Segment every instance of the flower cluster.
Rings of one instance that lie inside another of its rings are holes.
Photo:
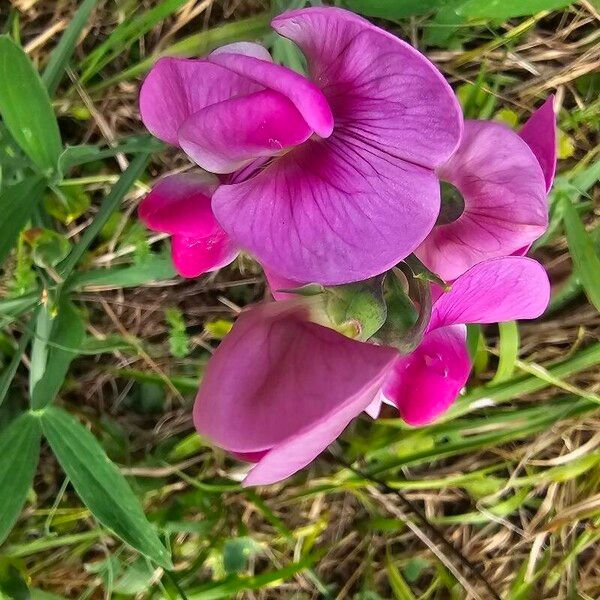
[[[200,433],[238,457],[256,464],[244,482],[248,485],[271,483],[285,478],[315,459],[363,410],[376,417],[383,401],[395,405],[406,423],[419,425],[431,422],[448,408],[466,383],[471,367],[464,324],[535,318],[545,310],[551,290],[544,268],[524,255],[548,225],[547,197],[555,170],[555,115],[550,97],[517,134],[499,122],[465,120],[452,90],[436,67],[411,46],[353,14],[338,8],[312,8],[287,12],[273,20],[274,31],[296,43],[306,58],[307,76],[274,63],[265,47],[247,42],[227,45],[198,60],[163,58],[157,62],[143,84],[140,97],[141,119],[155,136],[182,149],[202,170],[163,178],[140,205],[139,216],[150,229],[171,234],[173,262],[181,275],[192,278],[230,263],[243,248],[263,265],[276,300],[246,309],[216,351],[205,372],[194,409],[194,423]],[[323,298],[340,298],[350,289],[362,294],[373,277],[383,287],[387,271],[416,261],[430,276],[422,297],[414,298],[408,281],[405,294],[416,314],[412,326],[396,335],[384,298],[381,321],[365,329],[359,313],[340,323],[325,310]],[[305,298],[308,283],[317,283],[321,294]],[[409,345],[398,343],[407,333],[413,336]]]

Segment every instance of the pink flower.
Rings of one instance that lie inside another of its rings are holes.
[[[349,422],[363,411],[377,417],[383,399],[397,406],[403,419],[414,425],[428,424],[448,408],[466,382],[471,368],[466,342],[466,323],[486,323],[535,318],[543,312],[549,301],[550,287],[543,267],[531,258],[507,257],[481,262],[455,281],[450,292],[436,294],[431,321],[421,344],[409,356],[399,356],[396,349],[352,340],[332,330],[311,322],[308,302],[295,300],[267,303],[244,311],[207,366],[194,407],[194,421],[197,431],[238,458],[257,463],[245,481],[245,485],[267,484],[286,478],[308,464],[340,435]]]
[[[297,43],[308,61],[309,79],[271,61],[268,51],[256,44],[247,43],[227,45],[201,60],[160,59],[143,84],[139,102],[143,121],[154,135],[181,148],[203,169],[224,175],[222,184],[212,195],[212,207],[217,220],[236,245],[246,249],[271,269],[292,280],[337,284],[365,279],[390,268],[417,248],[433,227],[440,207],[439,183],[435,170],[447,161],[458,145],[462,128],[462,115],[451,89],[436,68],[414,48],[349,12],[334,8],[313,8],[288,12],[273,20],[274,30]]]
[[[394,349],[352,340],[332,330],[310,322],[307,305],[294,300],[263,304],[245,311],[239,316],[232,330],[216,350],[205,371],[194,407],[194,422],[198,432],[239,458],[258,462],[245,480],[245,485],[268,484],[286,478],[309,463],[340,435],[349,422],[366,408],[376,396],[397,355]]]
[[[159,181],[142,202],[138,208],[139,217],[150,230],[172,234],[172,256],[174,264],[179,274],[185,277],[196,277],[203,273],[219,269],[233,261],[239,251],[214,217],[211,207],[211,196],[219,183],[214,177],[186,174],[168,176]]]
[[[446,202],[442,201],[442,210],[436,226],[416,253],[425,266],[447,280],[451,281],[482,260],[503,256],[526,253],[532,242],[545,232],[548,221],[547,193],[552,184],[556,161],[556,140],[554,111],[551,96],[530,118],[518,135],[502,124],[491,121],[466,120],[462,140],[457,152],[436,171],[442,180],[452,185],[445,185]]]
[[[485,261],[474,266],[454,282],[450,292],[440,294],[433,307],[430,324],[422,342],[412,354],[398,358],[389,377],[383,387],[383,397],[398,407],[402,418],[411,425],[421,425],[429,423],[445,411],[452,404],[467,381],[471,368],[471,363],[466,344],[466,323],[493,323],[518,319],[531,319],[540,316],[547,306],[550,295],[550,285],[543,267],[532,259],[520,257],[505,257]],[[369,407],[369,414],[376,417],[382,397]]]

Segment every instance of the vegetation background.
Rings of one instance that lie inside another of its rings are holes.
[[[533,251],[550,272],[554,290],[551,307],[539,321],[470,330],[475,367],[468,389],[446,417],[427,428],[409,429],[396,419],[359,420],[347,430],[333,451],[359,469],[359,474],[326,455],[288,481],[267,488],[240,489],[243,466],[194,434],[190,410],[203,366],[242,306],[265,297],[264,279],[257,266],[244,256],[218,273],[187,281],[174,276],[164,236],[148,233],[136,218],[136,206],[156,177],[192,168],[184,156],[145,135],[137,109],[140,79],[159,55],[198,56],[221,44],[241,39],[264,40],[279,61],[297,65],[294,48],[269,31],[270,15],[304,3],[297,0],[0,0],[0,261],[0,579],[0,597],[39,600],[63,598],[330,598],[423,600],[503,597],[512,600],[600,598],[600,226],[598,139],[600,123],[600,7],[595,0],[349,0],[339,3],[365,15],[425,52],[446,73],[470,118],[496,118],[517,128],[550,93],[556,93],[560,131],[559,174],[550,199],[551,227]]]

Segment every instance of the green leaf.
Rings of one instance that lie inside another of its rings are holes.
[[[368,16],[394,20],[411,16],[425,14],[443,6],[446,0],[344,0],[345,6],[355,12]]]
[[[65,473],[71,482],[78,495],[99,521],[139,552],[161,566],[168,569],[172,568],[169,553],[161,542],[155,530],[145,517],[142,507],[126,480],[114,464],[106,455],[96,438],[72,416],[63,410],[55,407],[48,407],[43,412],[41,418],[42,430]]]
[[[165,144],[148,134],[135,135],[124,138],[114,145],[109,147],[86,144],[66,147],[59,158],[59,169],[61,173],[66,174],[72,167],[112,157],[119,153],[140,153],[159,152],[165,148]]]
[[[32,380],[31,393],[31,405],[33,409],[43,408],[52,402],[59,391],[66,377],[71,362],[77,355],[85,337],[85,323],[81,315],[72,302],[65,299],[58,304],[58,313],[50,323],[50,334],[46,336],[46,340],[36,340],[36,344],[46,342],[46,359],[39,368],[41,373],[35,381]],[[48,310],[45,306],[44,313]],[[32,356],[32,366],[34,360]]]
[[[559,9],[572,4],[575,0],[470,0],[458,7],[457,13],[465,17],[471,18],[495,20],[501,21],[515,17],[533,15],[543,11],[549,11]]]
[[[518,356],[520,341],[518,326],[515,320],[498,324],[500,336],[499,351],[500,349],[498,367],[494,377],[490,382],[490,386],[512,378]]]
[[[50,177],[56,170],[59,156],[62,151],[62,145],[57,121],[47,92],[37,72],[22,48],[7,36],[0,36],[0,110],[4,123],[17,143],[46,176]]]
[[[120,594],[131,595],[138,595],[144,593],[153,585],[154,575],[154,570],[146,559],[140,557],[123,571],[124,572],[113,585],[113,592]]]
[[[32,250],[31,257],[34,263],[39,267],[45,269],[53,268],[60,262],[65,259],[69,252],[71,245],[67,238],[53,230],[37,228],[26,233],[25,237],[30,243]]]
[[[14,246],[20,231],[24,228],[29,220],[34,209],[42,199],[42,195],[45,188],[45,183],[41,177],[30,177],[21,182],[6,188],[0,194],[0,213],[2,217],[0,221],[0,265]]]
[[[260,545],[250,537],[244,537],[232,538],[225,541],[223,548],[223,565],[226,573],[230,574],[242,572],[248,568],[248,562],[250,558],[260,552]]]
[[[48,62],[42,76],[42,80],[48,91],[49,96],[53,96],[58,86],[83,29],[89,17],[91,12],[98,0],[83,0],[61,37],[59,42],[51,54]]]
[[[600,311],[600,259],[595,249],[593,240],[586,230],[579,216],[575,207],[569,198],[565,197],[561,199],[563,210],[563,216],[569,248],[573,262],[576,275],[578,276],[590,302]]]
[[[165,312],[165,318],[169,326],[169,332],[168,330],[169,340],[170,352],[173,357],[180,358],[186,357],[190,351],[190,341],[187,334],[187,330],[183,314],[179,308],[175,307],[168,307]]]
[[[4,541],[15,523],[25,502],[28,491],[32,483],[39,457],[40,441],[41,434],[38,419],[30,413],[24,413],[18,417],[5,429],[1,432],[0,441],[0,544]]]
[[[44,207],[47,213],[56,218],[63,223],[68,225],[81,216],[91,206],[91,200],[89,195],[82,186],[71,186],[67,187],[54,189],[51,193],[46,194],[44,198]]]
[[[76,273],[71,280],[71,287],[76,289],[85,288],[116,288],[135,287],[162,280],[168,280],[177,276],[170,255],[165,254],[152,254],[139,263],[134,265],[95,269]]]

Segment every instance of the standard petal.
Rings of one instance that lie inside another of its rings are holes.
[[[218,180],[211,175],[189,174],[178,174],[165,177],[158,181],[148,195],[143,199],[138,208],[138,216],[150,230],[172,234],[179,234],[190,237],[201,237],[211,235],[216,228],[220,228],[213,214],[211,206],[211,197],[218,184]]]
[[[325,138],[332,134],[333,127],[333,117],[328,102],[320,89],[313,83],[301,75],[286,67],[261,60],[252,56],[241,56],[231,53],[223,52],[210,55],[208,60],[260,85],[280,93],[289,98],[296,107],[310,127],[320,136]]]
[[[194,278],[204,273],[217,270],[231,263],[239,253],[239,249],[222,229],[216,228],[214,232],[206,237],[197,238],[180,235],[173,235],[171,242],[173,262],[178,273],[182,276],[188,278]]]
[[[209,106],[191,115],[183,124],[178,133],[180,146],[199,166],[208,171],[221,174],[231,173],[249,164],[258,158],[276,155],[307,140],[313,132],[295,106],[286,96],[271,90],[263,90],[245,96],[233,98]]]
[[[440,178],[453,184],[461,193],[464,199],[464,212],[453,222],[436,226],[416,254],[426,266],[446,280],[454,279],[479,262],[491,258],[509,255],[526,246],[543,234],[549,221],[544,177],[536,158],[521,138],[501,123],[486,121],[467,121],[460,147],[448,162],[437,170]]]
[[[297,43],[307,58],[311,78],[323,91],[332,109],[337,129],[342,127],[357,138],[395,158],[400,158],[425,167],[434,168],[446,161],[459,144],[462,126],[462,112],[453,92],[436,67],[414,48],[392,35],[345,10],[334,8],[308,8],[284,13],[273,20],[272,25],[277,32]]]
[[[556,168],[557,156],[556,123],[556,117],[554,109],[554,95],[550,95],[546,100],[530,117],[524,125],[519,133],[520,137],[526,142],[533,152],[537,159],[543,171],[546,185],[546,191],[549,191],[553,182]]]
[[[144,124],[151,133],[160,139],[173,145],[178,145],[178,129],[189,116],[205,107],[230,98],[259,91],[262,86],[214,63],[207,60],[196,60],[172,58],[163,58],[158,60],[144,81],[140,93],[140,112]]]
[[[430,423],[447,410],[454,401],[466,383],[471,369],[471,364],[466,343],[466,327],[458,325],[437,329],[426,334],[422,342],[412,354],[398,358],[383,388],[383,395],[396,405],[403,420],[412,425],[424,425]]]
[[[386,271],[414,250],[432,229],[439,210],[439,185],[433,171],[405,162],[390,160],[388,156],[353,138],[346,138],[336,132],[329,140],[310,140],[277,160],[258,174],[244,182],[221,186],[213,195],[213,210],[226,231],[260,260],[288,279],[332,285],[362,280]]]
[[[488,260],[473,267],[451,284],[451,290],[441,295],[434,305],[429,330],[454,324],[484,323],[493,323],[521,319],[533,319],[539,317],[547,307],[550,296],[550,285],[547,274],[541,264],[530,258],[513,256]]]
[[[261,304],[242,313],[231,331],[215,352],[204,374],[194,408],[194,422],[198,431],[223,448],[238,453],[257,452],[270,449],[264,460],[271,456],[278,446],[315,428],[323,432],[319,443],[329,444],[328,433],[344,426],[368,405],[396,355],[396,350],[355,341],[331,330],[307,321],[308,313],[302,302],[284,302]]]

